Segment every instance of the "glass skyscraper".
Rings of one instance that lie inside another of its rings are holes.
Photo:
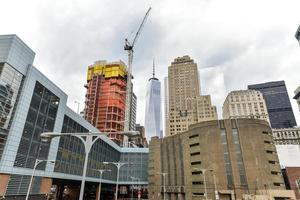
[[[155,136],[162,137],[161,130],[161,84],[159,80],[155,77],[154,68],[154,62],[153,64],[153,77],[149,79],[149,81],[147,87],[146,100],[145,121],[145,134],[148,141],[153,137]]]
[[[270,82],[259,84],[252,85],[248,85],[248,89],[252,89],[260,91],[263,95],[264,99],[265,99],[267,108],[269,115],[270,121],[272,128],[287,128],[292,127],[297,125],[291,105],[286,86],[284,81],[277,81],[275,82]]]
[[[295,37],[298,41],[300,45],[300,24],[295,34]]]

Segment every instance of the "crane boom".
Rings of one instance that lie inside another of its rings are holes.
[[[151,8],[150,6],[144,17],[141,24],[140,25],[140,26],[134,38],[132,44],[132,46],[133,48],[137,40],[144,25],[146,21],[151,10]]]
[[[129,42],[127,38],[125,39],[125,43],[124,50],[128,52],[128,61],[127,78],[126,97],[125,119],[124,127],[124,131],[130,131],[130,116],[131,106],[132,90],[132,86],[131,82],[132,76],[132,69],[133,53],[133,49],[136,42],[146,21],[151,10],[151,6],[147,11],[137,31],[133,40],[133,42]]]
[[[143,27],[145,23],[152,8],[150,6],[146,13],[142,21],[142,22],[139,27],[137,32],[136,33],[132,43],[128,41],[127,37],[125,40],[125,43],[124,50],[129,51],[127,50],[132,50],[138,38]]]

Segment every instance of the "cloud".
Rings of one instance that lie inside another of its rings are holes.
[[[86,1],[74,0],[62,0],[58,2],[29,0],[25,2],[14,0],[1,2],[0,25],[0,34],[17,33],[36,53],[35,65],[69,95],[69,105],[76,111],[75,99],[80,101],[83,109],[87,66],[98,60],[105,59],[109,61],[120,60],[127,62],[127,55],[123,48],[125,37],[132,38],[148,7],[152,5],[152,10],[139,39],[135,49],[133,70],[134,80],[134,90],[138,98],[137,122],[144,124],[145,96],[145,90],[148,79],[151,75],[152,60],[155,56],[157,71],[157,76],[162,81],[167,74],[168,67],[175,57],[189,54],[198,64],[203,93],[211,94],[214,104],[218,105],[219,117],[224,98],[229,91],[239,89],[246,89],[248,84],[279,80],[285,80],[291,98],[294,90],[300,85],[300,47],[293,36],[300,22],[299,0],[280,0],[276,1],[266,0],[229,0],[225,1],[217,0],[192,0],[188,1],[180,0],[134,0],[130,1],[114,0],[90,0]],[[295,101],[291,99],[296,116],[300,116]]]

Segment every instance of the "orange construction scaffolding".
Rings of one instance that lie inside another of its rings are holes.
[[[89,67],[88,71],[87,84],[85,85],[87,89],[85,105],[84,116],[85,119],[101,131],[106,132],[110,132],[109,137],[117,143],[122,145],[123,139],[123,135],[115,133],[113,132],[119,132],[124,130],[125,113],[126,93],[126,75],[127,73],[125,64],[121,61],[119,62],[107,63],[104,61],[100,61]]]

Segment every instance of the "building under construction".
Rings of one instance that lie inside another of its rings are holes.
[[[87,80],[87,84],[84,86],[87,88],[85,105],[84,116],[85,119],[101,131],[106,132],[110,132],[112,133],[108,136],[117,143],[122,145],[123,139],[123,135],[113,132],[119,132],[124,130],[125,117],[126,97],[127,75],[127,71],[125,63],[121,61],[115,62],[97,61],[92,65],[88,67]],[[130,114],[129,122],[131,131],[135,129],[136,102],[136,96],[132,93],[131,95],[133,99],[130,108],[131,113]]]

